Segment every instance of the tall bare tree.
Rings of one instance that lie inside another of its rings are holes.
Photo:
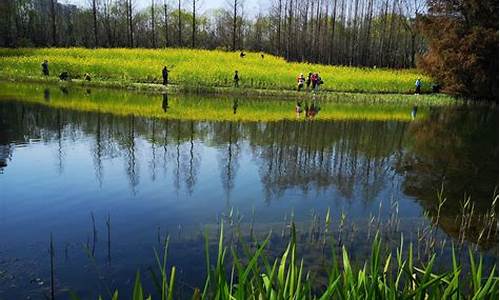
[[[50,0],[51,12],[51,16],[52,34],[52,41],[53,45],[58,45],[57,33],[56,28],[56,1],[58,0]]]
[[[92,10],[93,22],[94,40],[94,46],[97,47],[99,46],[98,39],[98,31],[97,14],[98,14],[97,9],[97,0],[92,0]]]
[[[181,47],[182,45],[182,19],[181,4],[181,0],[178,0],[178,46]]]
[[[196,0],[192,0],[192,44],[192,48],[195,48],[196,42],[196,2],[197,2]]]
[[[156,43],[155,26],[155,1],[153,0],[151,0],[151,19],[152,37],[152,42],[153,48],[156,48]]]

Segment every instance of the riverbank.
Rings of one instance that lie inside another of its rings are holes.
[[[424,94],[420,95],[408,94],[386,93],[366,93],[344,92],[321,91],[316,94],[305,91],[279,90],[247,88],[218,87],[194,86],[185,86],[172,84],[165,86],[161,84],[151,83],[137,83],[118,81],[87,81],[79,79],[73,79],[70,81],[61,81],[55,78],[48,78],[40,76],[30,76],[14,79],[0,75],[0,82],[15,84],[30,84],[83,88],[94,88],[116,90],[152,94],[178,94],[235,97],[258,98],[263,98],[268,100],[275,99],[299,101],[303,99],[315,99],[328,101],[337,103],[366,104],[400,104],[405,105],[409,104],[426,105],[446,105],[455,104],[459,99],[443,94]]]
[[[239,57],[239,53],[235,52],[182,49],[94,49],[72,48],[36,48],[0,49],[0,78],[5,80],[26,81],[37,81],[46,80],[57,83],[60,72],[68,72],[73,81],[78,82],[84,79],[84,74],[90,74],[91,80],[90,85],[154,91],[163,91],[161,69],[166,65],[169,69],[169,91],[242,94],[252,96],[261,95],[272,96],[281,96],[296,95],[296,78],[301,72],[305,77],[310,71],[319,73],[324,83],[321,87],[321,96],[330,92],[384,94],[413,94],[416,78],[422,78],[422,93],[430,93],[432,80],[414,69],[394,69],[349,67],[287,62],[283,58],[265,54],[263,59],[259,53],[248,52],[244,59]],[[50,75],[45,79],[41,73],[41,63],[47,59]],[[239,73],[239,89],[233,88],[233,75],[236,69]]]
[[[422,98],[421,103],[427,103],[419,106],[415,119],[425,119],[428,115],[430,104],[451,105],[453,102],[447,98],[435,98],[435,96],[385,95],[355,94],[338,94],[330,98],[315,97],[310,95],[297,96],[290,99],[284,98],[248,97],[229,95],[218,96],[183,94],[157,93],[98,88],[72,83],[54,84],[16,83],[0,81],[0,101],[19,101],[48,106],[53,108],[106,113],[125,116],[130,115],[167,119],[211,120],[220,121],[269,121],[314,119],[319,120],[392,120],[409,121],[413,119],[411,113],[415,104],[415,98]],[[305,118],[306,105],[310,107],[314,104],[317,110],[311,118]],[[297,102],[301,103],[303,112],[298,115],[295,111]]]

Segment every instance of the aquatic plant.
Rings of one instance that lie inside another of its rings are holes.
[[[333,244],[326,282],[319,287],[313,284],[313,274],[307,270],[303,260],[298,257],[295,225],[292,221],[290,228],[289,243],[281,256],[274,259],[265,253],[270,241],[270,235],[261,243],[257,243],[255,247],[251,247],[240,238],[240,247],[233,245],[227,247],[224,243],[224,226],[221,222],[215,264],[213,264],[209,248],[208,234],[205,234],[206,280],[203,289],[194,288],[192,299],[352,299],[495,299],[499,297],[498,280],[495,267],[490,270],[485,270],[482,258],[476,259],[469,250],[470,272],[465,274],[457,259],[454,248],[452,248],[451,270],[447,272],[434,272],[436,255],[432,255],[425,263],[419,264],[415,261],[412,243],[408,249],[404,249],[403,237],[395,252],[384,252],[380,235],[376,234],[373,241],[369,258],[357,264],[351,260],[348,249],[343,245],[340,250],[340,258],[337,260],[337,247]],[[141,274],[137,272],[131,299],[142,300],[148,295],[146,299],[173,299],[175,291],[175,265],[168,273],[166,269],[168,246],[168,239],[164,244],[162,259],[155,250],[158,272],[151,271],[151,278],[157,290],[156,297],[146,293],[143,288]],[[119,294],[116,290],[110,299],[119,300]],[[80,299],[74,295],[72,299]]]

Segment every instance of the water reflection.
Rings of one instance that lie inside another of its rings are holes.
[[[459,233],[459,223],[456,216],[462,212],[462,206],[469,197],[474,203],[475,209],[483,214],[491,210],[491,203],[495,196],[494,191],[498,185],[498,114],[494,109],[482,108],[475,111],[467,107],[442,109],[441,111],[433,110],[429,119],[414,123],[409,126],[407,134],[412,136],[412,142],[401,158],[394,165],[398,173],[404,175],[404,181],[402,187],[405,193],[419,198],[420,203],[433,215],[437,215],[438,205],[435,194],[444,186],[448,200],[444,204],[441,214],[441,227],[451,235],[457,237]],[[482,228],[477,222],[468,233],[470,239],[474,240],[478,238]],[[497,241],[493,239],[488,241],[480,241],[487,246],[492,246]]]
[[[67,263],[59,273],[66,281],[81,284],[84,275],[96,281],[94,272],[77,272],[89,262],[75,259],[86,239],[97,260],[106,261],[113,278],[123,278],[124,274],[134,274],[138,266],[148,264],[152,246],[169,234],[177,243],[172,260],[177,266],[183,263],[187,274],[201,274],[197,268],[203,265],[202,240],[199,234],[201,224],[214,225],[217,215],[252,223],[252,232],[268,232],[270,228],[284,232],[283,215],[293,210],[297,222],[306,222],[331,207],[332,218],[338,221],[344,213],[354,219],[343,239],[353,248],[366,244],[366,232],[374,232],[368,220],[378,214],[382,223],[392,224],[395,209],[407,238],[418,237],[421,223],[429,224],[422,216],[426,210],[431,218],[437,214],[436,190],[444,186],[447,199],[440,213],[439,228],[455,240],[460,239],[460,201],[469,194],[479,216],[490,212],[491,198],[498,181],[498,114],[495,110],[455,107],[432,109],[428,119],[411,121],[304,121],[301,115],[299,120],[271,122],[207,122],[119,116],[98,112],[79,112],[17,102],[1,101],[0,107],[0,189],[2,252],[44,263],[39,257],[46,255],[46,238],[53,231]],[[497,231],[481,233],[483,219],[474,220],[463,237],[487,250],[494,249],[498,239]],[[319,102],[304,102],[304,111],[316,110],[320,112]],[[242,115],[246,106],[233,110]],[[231,103],[219,106],[227,112]],[[89,224],[97,223],[97,235]],[[153,110],[161,112],[157,101]],[[42,275],[24,272],[34,278]],[[357,229],[365,232],[355,237]],[[197,279],[183,278],[188,283]],[[315,118],[306,114],[305,119]]]
[[[238,113],[237,112],[238,106],[238,99],[234,99],[233,102],[233,107],[232,105],[233,113],[234,114]]]
[[[167,93],[163,93],[162,96],[162,108],[164,112],[167,112],[168,108],[169,108],[168,95]]]
[[[45,101],[49,102],[50,100],[50,90],[49,88],[45,88],[44,91],[44,97]]]
[[[411,112],[411,119],[414,120],[415,120],[417,114],[418,108],[418,106],[416,105],[414,105]]]
[[[1,106],[0,143],[0,170],[6,170],[8,161],[16,150],[10,145],[29,143],[38,139],[54,148],[57,173],[74,172],[65,165],[73,165],[74,154],[72,148],[83,141],[89,145],[94,179],[101,189],[108,175],[111,181],[118,174],[107,162],[120,158],[131,195],[138,197],[143,178],[155,183],[157,179],[170,180],[177,198],[194,196],[200,179],[210,186],[221,185],[226,203],[243,196],[232,194],[237,184],[247,184],[250,170],[255,170],[260,184],[248,183],[246,190],[257,197],[262,191],[263,201],[269,205],[275,200],[287,199],[290,193],[300,192],[302,196],[328,195],[368,207],[392,195],[405,198],[415,198],[421,206],[432,214],[436,209],[435,192],[444,184],[449,200],[444,207],[443,229],[453,235],[456,230],[449,221],[458,214],[460,200],[469,194],[479,211],[485,212],[490,208],[491,196],[497,184],[498,158],[497,114],[491,110],[458,109],[454,108],[434,110],[428,119],[414,122],[348,121],[327,122],[323,121],[307,122],[285,121],[264,123],[210,122],[147,119],[134,116],[119,117],[108,114],[68,111],[12,102],[2,102]],[[306,118],[313,118],[320,110],[319,103],[305,103]],[[211,172],[204,171],[203,165],[210,170],[218,168],[219,180],[214,180]],[[164,94],[164,101],[161,107],[168,107],[168,96]],[[239,106],[236,98],[233,105]]]

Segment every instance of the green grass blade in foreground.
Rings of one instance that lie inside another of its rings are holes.
[[[470,286],[460,287],[461,267],[452,249],[452,271],[437,273],[433,271],[436,259],[434,255],[419,268],[413,266],[413,252],[411,244],[405,257],[401,244],[394,260],[391,252],[383,253],[382,240],[378,232],[373,241],[370,259],[353,264],[349,257],[349,250],[342,246],[342,271],[339,267],[335,247],[329,260],[330,266],[327,283],[319,288],[311,289],[310,275],[302,276],[307,268],[302,258],[297,265],[295,227],[293,223],[290,240],[279,260],[274,260],[272,267],[262,263],[268,259],[266,252],[270,240],[270,236],[253,252],[245,250],[242,258],[236,247],[231,247],[232,258],[231,267],[231,274],[229,281],[226,273],[228,269],[225,258],[227,249],[224,243],[224,226],[221,222],[217,243],[217,258],[215,267],[210,265],[208,232],[205,236],[205,249],[207,261],[207,276],[205,289],[201,295],[199,289],[195,288],[193,292],[193,299],[261,299],[265,300],[304,299],[441,299],[497,299],[499,294],[499,280],[494,266],[486,279],[482,277],[484,266],[480,257],[478,265],[471,254],[471,272],[464,274],[463,282],[470,282]],[[143,299],[144,293],[139,272],[137,272],[132,299]],[[176,299],[174,282],[176,270],[174,265],[171,270],[167,299]]]

